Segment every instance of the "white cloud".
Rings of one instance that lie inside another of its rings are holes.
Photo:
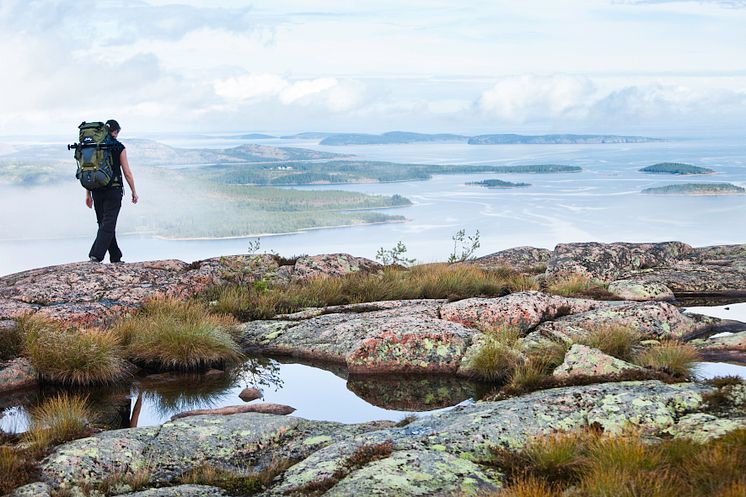
[[[255,100],[272,100],[277,103],[287,106],[295,105],[307,107],[320,106],[332,112],[345,112],[353,109],[364,100],[365,85],[357,81],[350,80],[342,81],[332,77],[309,79],[304,79],[292,81],[275,74],[248,74],[215,81],[214,86],[215,93],[227,101],[240,103]]]
[[[488,116],[493,116],[502,120],[519,123],[539,119],[569,117],[582,117],[587,109],[586,104],[596,91],[592,81],[586,77],[563,75],[545,76],[521,75],[499,79],[493,87],[483,92],[477,103],[479,109]]]

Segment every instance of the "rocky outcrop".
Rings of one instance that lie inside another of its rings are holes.
[[[510,268],[522,272],[544,272],[545,267],[551,257],[552,253],[549,249],[524,246],[504,250],[474,259],[469,263],[485,269],[489,269]]]
[[[579,344],[574,344],[565,355],[563,363],[554,370],[553,375],[558,378],[564,378],[580,376],[607,376],[616,375],[624,371],[631,370],[642,370],[642,368],[633,364],[621,360],[606,354],[595,348]]]
[[[117,472],[123,476],[147,466],[150,471],[149,487],[166,486],[193,468],[208,464],[226,469],[261,470],[272,462],[287,460],[296,462],[272,483],[267,495],[277,495],[319,484],[328,490],[325,495],[349,496],[364,495],[419,495],[495,489],[501,485],[501,474],[480,463],[492,460],[490,446],[517,450],[533,437],[561,430],[583,429],[592,425],[613,433],[619,433],[632,424],[653,435],[676,429],[677,422],[685,414],[699,411],[703,403],[702,395],[713,388],[695,384],[665,384],[655,381],[601,384],[541,391],[522,397],[493,402],[480,402],[418,419],[405,427],[397,428],[389,424],[347,425],[252,413],[223,416],[196,416],[154,427],[106,432],[59,446],[42,464],[43,479],[53,488],[97,483]]]
[[[140,307],[149,298],[158,295],[187,298],[200,292],[210,286],[232,282],[243,283],[259,279],[300,281],[321,275],[339,275],[359,271],[375,271],[381,266],[372,261],[343,254],[301,257],[291,266],[279,266],[275,256],[265,254],[256,256],[244,255],[213,258],[188,264],[177,260],[167,260],[113,265],[84,262],[48,267],[0,277],[0,320],[16,319],[25,314],[37,313],[75,325],[105,325],[120,316]]]
[[[242,390],[239,394],[239,398],[245,402],[250,402],[257,399],[262,398],[263,395],[261,390],[255,387],[247,387]]]
[[[532,329],[542,322],[551,320],[566,315],[589,311],[595,309],[607,307],[607,303],[590,300],[566,298],[537,292],[519,292],[498,298],[470,298],[443,305],[440,310],[440,314],[443,319],[459,323],[471,327],[514,327],[524,331]]]

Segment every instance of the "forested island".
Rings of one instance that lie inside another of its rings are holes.
[[[467,182],[466,185],[480,186],[492,189],[505,189],[521,187],[525,187],[532,186],[528,183],[520,182],[510,182],[497,179],[486,179],[481,181],[473,182]]]
[[[222,183],[282,186],[296,186],[312,184],[332,184],[369,183],[426,180],[437,174],[475,174],[484,173],[507,174],[529,174],[574,173],[583,170],[577,166],[546,164],[506,166],[484,165],[451,165],[405,164],[380,161],[350,160],[331,160],[329,161],[288,161],[276,164],[222,164],[190,169],[187,173],[203,178]]]
[[[473,136],[468,140],[468,144],[481,145],[518,144],[609,144],[632,143],[643,143],[665,141],[661,139],[637,136],[601,135],[552,134],[544,135],[495,134]]]
[[[378,135],[372,134],[346,133],[332,134],[323,138],[320,142],[321,145],[356,145],[389,144],[424,143],[432,142],[445,143],[466,143],[470,137],[461,135],[451,134],[427,134],[397,131],[393,131]]]
[[[658,174],[689,175],[715,174],[714,170],[708,168],[681,163],[664,162],[645,167],[639,170],[640,172]]]
[[[644,189],[641,193],[648,194],[675,194],[698,195],[718,195],[741,194],[746,194],[746,190],[742,187],[728,183],[684,183]]]

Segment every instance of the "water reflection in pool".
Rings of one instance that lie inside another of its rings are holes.
[[[293,415],[308,419],[354,423],[375,420],[399,420],[410,414],[421,414],[437,411],[480,398],[488,387],[473,381],[451,377],[409,375],[396,377],[364,376],[348,377],[345,369],[327,365],[323,368],[312,365],[262,358],[249,360],[244,366],[222,374],[161,374],[139,377],[131,386],[85,391],[99,417],[99,422],[110,429],[163,424],[176,414],[187,410],[216,408],[244,404],[238,395],[246,386],[258,386],[263,392],[263,399],[255,401],[283,404],[297,408]],[[28,428],[28,409],[59,389],[43,388],[0,401],[0,408],[4,414],[0,420],[0,429],[7,432],[22,432]]]

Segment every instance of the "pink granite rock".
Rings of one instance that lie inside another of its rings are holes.
[[[0,391],[4,392],[12,390],[30,387],[36,385],[38,376],[36,371],[33,367],[28,359],[24,358],[18,358],[7,362],[0,367]]]
[[[262,403],[260,404],[251,404],[225,407],[213,409],[200,409],[183,412],[170,417],[171,421],[187,417],[202,415],[228,415],[240,413],[253,412],[266,414],[287,415],[297,410],[287,405],[268,403]]]

